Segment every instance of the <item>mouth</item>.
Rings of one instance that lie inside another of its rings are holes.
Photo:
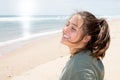
[[[63,38],[68,39],[71,37],[69,36],[64,34],[63,37]]]

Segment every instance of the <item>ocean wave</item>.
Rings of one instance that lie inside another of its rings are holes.
[[[34,34],[30,36],[21,37],[16,39],[4,41],[5,42],[0,42],[0,47],[3,46],[8,45],[14,43],[22,42],[23,41],[27,41],[32,39],[37,38],[41,36],[46,36],[57,33],[61,32],[63,30],[56,30],[52,31],[45,32]]]

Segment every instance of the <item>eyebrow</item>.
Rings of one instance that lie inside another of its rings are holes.
[[[76,24],[72,23],[69,21],[68,22],[77,27],[78,27]]]

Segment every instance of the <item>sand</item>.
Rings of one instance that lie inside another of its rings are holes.
[[[69,49],[65,46],[60,43],[61,34],[59,33],[60,34],[55,34],[48,37],[45,37],[34,42],[32,42],[14,50],[8,53],[0,58],[0,80],[58,80],[58,79],[63,68],[65,64],[69,57]],[[120,49],[119,45],[120,45],[120,25],[120,21],[119,19],[115,19],[110,21],[109,22],[111,38],[111,43],[109,49],[108,49],[105,57],[103,60],[103,61],[105,68],[105,76],[104,80],[117,80],[119,79],[120,65],[120,59],[119,57],[120,55],[118,50]]]
[[[110,30],[111,39],[111,43],[109,48],[104,59],[103,58],[103,62],[105,67],[105,80],[119,80],[120,68],[120,60],[119,56],[120,56],[119,52],[120,48],[120,19],[115,19],[117,20],[113,20],[109,22]]]
[[[67,55],[69,54],[65,52],[68,51],[68,48],[64,46],[60,43],[60,38],[61,34],[59,33],[60,34],[55,34],[47,37],[47,36],[34,42],[24,45],[24,46],[14,50],[8,53],[0,58],[0,80],[10,80],[12,77],[20,74],[36,67],[39,65],[43,64],[63,56]]]

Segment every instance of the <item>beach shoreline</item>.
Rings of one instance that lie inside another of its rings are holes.
[[[26,37],[28,36],[18,38],[16,39],[6,41],[2,42],[0,42],[0,57],[5,54],[10,52],[11,51],[12,51],[23,46],[31,43],[42,39],[43,38],[51,36],[58,33],[59,35],[61,32],[61,30],[54,30],[52,31],[44,32],[36,34],[34,34],[30,36]]]

